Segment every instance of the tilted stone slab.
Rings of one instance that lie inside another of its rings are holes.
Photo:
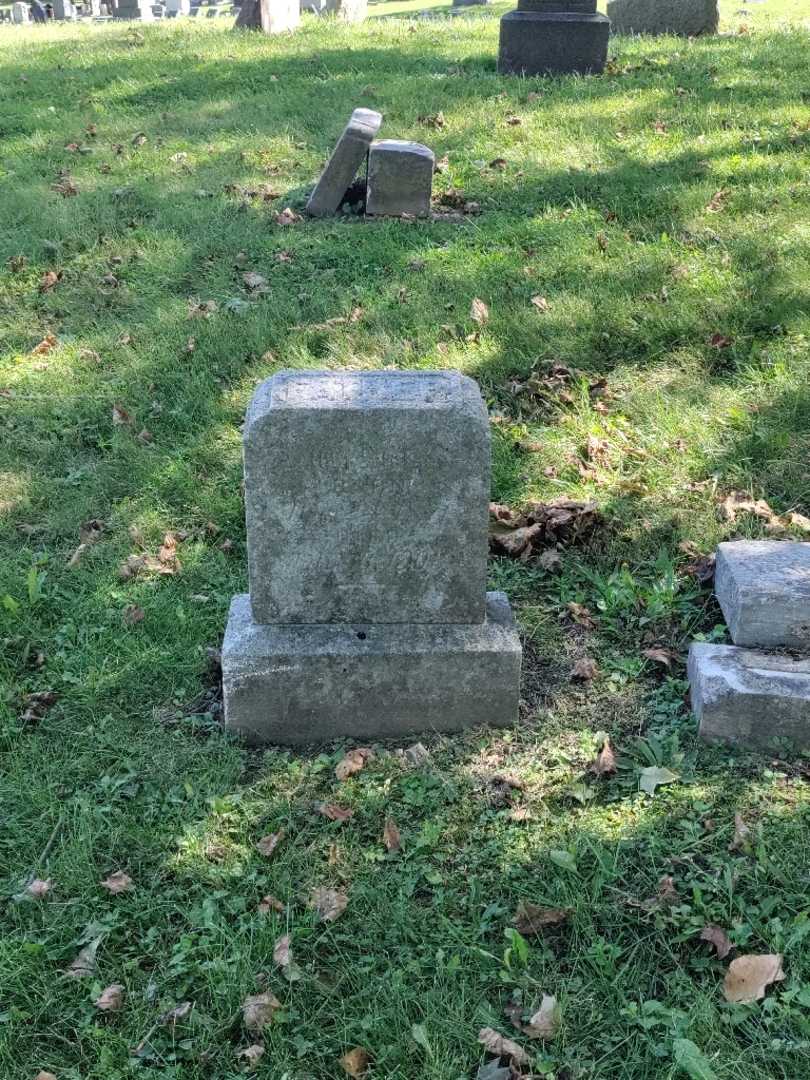
[[[716,33],[719,21],[718,0],[610,0],[607,9],[614,33],[625,34],[672,34],[691,36]]]
[[[265,626],[255,623],[247,594],[233,598],[222,653],[225,725],[253,743],[297,744],[330,740],[342,736],[386,738],[424,730],[449,731],[480,725],[506,726],[517,722],[521,647],[507,599],[501,592],[487,595],[486,620],[478,625],[375,625]]]
[[[688,670],[692,708],[699,722],[699,735],[707,741],[736,744],[744,748],[770,750],[782,739],[798,749],[810,749],[810,659],[794,659],[788,656],[724,645],[693,643],[689,651]]]
[[[471,623],[483,620],[487,570],[490,443],[488,416],[476,382],[456,372],[341,372],[285,371],[261,383],[249,406],[244,432],[244,464],[250,589],[254,618],[261,623],[396,622]]]
[[[810,542],[765,541],[739,541],[722,543],[718,546],[715,579],[715,590],[733,641],[738,645],[796,649],[810,652]]]
[[[366,214],[370,216],[401,216],[426,217],[430,215],[433,174],[435,166],[435,156],[432,150],[419,143],[400,140],[383,140],[372,143],[369,153],[366,201]]]
[[[361,166],[365,164],[370,144],[379,132],[382,122],[381,114],[373,110],[358,107],[353,113],[307,203],[306,210],[311,216],[322,217],[334,214],[339,210],[348,189]]]

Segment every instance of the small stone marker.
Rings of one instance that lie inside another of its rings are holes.
[[[423,217],[430,215],[432,186],[435,158],[431,150],[422,144],[399,140],[382,140],[372,143],[369,153],[366,204],[366,214],[372,216],[408,216]]]
[[[306,208],[308,215],[319,217],[328,216],[337,212],[344,200],[344,196],[361,166],[365,164],[371,143],[380,129],[382,118],[380,113],[369,109],[359,108],[354,111],[335,148],[329,161],[308,201]]]
[[[716,33],[719,21],[718,0],[610,0],[607,11],[615,33],[626,34],[630,33],[656,35],[667,33],[688,36]]]
[[[717,552],[715,590],[733,641],[736,645],[794,649],[810,652],[810,543],[782,541],[737,541],[720,544]]]
[[[610,23],[607,17],[596,12],[596,0],[518,0],[517,10],[508,13],[501,18],[498,69],[499,74],[535,75],[602,72],[606,62]]]
[[[715,588],[734,646],[694,642],[690,648],[688,670],[693,710],[699,721],[700,735],[710,741],[725,741],[748,747],[768,749],[774,739],[785,739],[801,748],[810,748],[810,543],[781,541],[738,541],[719,544],[716,563]],[[779,650],[794,650],[794,654],[760,651],[747,646]]]
[[[368,11],[368,0],[327,0],[325,7],[325,13],[334,15],[339,19],[351,23],[359,23],[366,19]]]
[[[726,742],[753,749],[773,749],[774,739],[787,740],[800,750],[810,747],[810,659],[797,660],[786,656],[730,646],[696,642],[690,648],[688,670],[693,711],[698,719],[700,736],[710,742]]]
[[[255,742],[304,743],[342,736],[390,736],[421,729],[451,730],[479,724],[510,724],[517,718],[521,648],[506,596],[485,592],[490,457],[488,416],[475,382],[455,372],[300,372],[282,372],[260,385],[248,410],[244,442],[250,594],[233,598],[223,649],[225,724]]]

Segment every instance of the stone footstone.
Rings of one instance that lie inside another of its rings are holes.
[[[260,625],[254,621],[248,595],[234,597],[222,651],[223,681],[227,727],[244,735],[250,741],[284,744],[326,741],[342,736],[386,738],[423,730],[450,731],[478,725],[508,725],[517,719],[521,647],[507,599],[502,593],[487,594],[487,619],[470,625],[404,624]]]
[[[289,372],[279,373],[259,386],[249,407],[244,430],[245,492],[250,590],[254,616],[259,623],[399,622],[472,623],[483,620],[487,569],[490,451],[489,418],[475,382],[456,372]]]
[[[382,115],[374,110],[359,108],[354,111],[335,148],[330,159],[308,201],[305,211],[312,216],[320,217],[334,215],[342,204],[345,194],[361,166],[366,162],[369,148],[382,123]]]
[[[732,646],[694,642],[690,648],[688,666],[692,708],[699,722],[699,735],[708,742],[728,743],[751,749],[774,750],[776,741],[785,740],[798,750],[810,748],[810,660],[796,660],[786,656]]]
[[[606,62],[610,21],[596,11],[596,0],[519,0],[517,10],[508,13],[501,18],[498,64],[498,73],[528,76],[541,75],[602,73]]]
[[[225,724],[254,742],[307,743],[343,736],[393,736],[421,729],[452,730],[478,724],[507,725],[517,720],[521,646],[505,595],[485,592],[490,459],[489,420],[476,383],[456,372],[332,372],[290,371],[275,375],[259,386],[249,407],[244,434],[245,486],[250,594],[233,598],[222,654]]]
[[[716,33],[719,22],[718,0],[609,0],[607,11],[615,34],[646,34],[650,35],[671,34],[690,36]]]
[[[766,541],[740,541],[721,543],[718,547],[715,578],[715,590],[733,641],[738,645],[810,651],[810,542]]]
[[[366,214],[370,216],[402,216],[427,217],[430,213],[435,156],[429,148],[419,143],[397,140],[383,140],[372,143],[369,153],[366,201]]]

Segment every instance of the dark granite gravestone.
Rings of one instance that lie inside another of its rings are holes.
[[[517,10],[505,14],[501,20],[498,70],[500,74],[537,75],[602,73],[606,60],[610,21],[596,11],[596,0],[518,0]]]

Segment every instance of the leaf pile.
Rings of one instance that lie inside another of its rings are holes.
[[[562,497],[549,502],[531,502],[521,514],[502,504],[490,504],[490,551],[496,555],[504,555],[525,562],[554,550],[559,546],[566,546],[585,541],[602,521],[596,502],[582,502]]]
[[[553,363],[531,372],[525,379],[513,379],[506,385],[504,405],[516,420],[536,420],[554,413],[562,406],[574,404],[576,388],[587,389],[588,397],[600,413],[606,411],[604,400],[609,397],[606,378],[594,378],[583,372],[558,363]],[[531,302],[539,311],[546,311],[549,307],[548,301],[541,296],[535,296]]]

